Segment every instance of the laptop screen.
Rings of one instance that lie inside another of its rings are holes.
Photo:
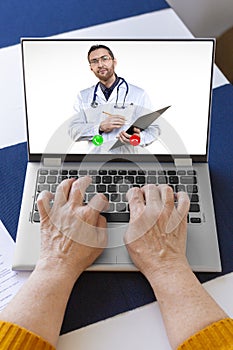
[[[176,155],[206,156],[207,152],[214,48],[214,40],[208,39],[168,40],[96,40],[22,39],[24,81],[28,134],[29,151],[30,155],[56,154],[61,155],[83,156],[87,154],[142,155],[152,154],[157,156]],[[138,124],[138,117],[144,122]]]

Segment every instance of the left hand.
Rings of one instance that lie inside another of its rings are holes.
[[[121,131],[118,136],[118,138],[121,142],[125,144],[129,144],[130,142],[130,137],[133,136],[129,134],[124,131]],[[137,134],[140,138],[140,129],[139,129],[135,127],[134,128],[134,134]]]
[[[91,178],[87,177],[82,177],[75,181],[72,179],[64,180],[58,187],[55,195],[53,207],[50,209],[50,202],[54,196],[51,192],[43,191],[39,196],[37,201],[41,222],[41,247],[40,256],[38,264],[46,265],[59,270],[59,273],[65,273],[75,280],[87,267],[91,265],[102,252],[107,243],[106,219],[99,213],[108,208],[108,202],[106,198],[103,194],[96,194],[87,205],[83,205],[83,199],[86,189],[91,182]]]

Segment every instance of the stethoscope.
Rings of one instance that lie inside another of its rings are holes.
[[[129,88],[128,84],[124,78],[119,77],[119,79],[122,81],[118,84],[117,89],[117,95],[115,103],[114,108],[119,109],[124,109],[126,108],[125,103],[126,98],[129,90]],[[125,84],[126,88],[126,90],[122,105],[120,106],[118,105],[119,89],[122,84]],[[97,96],[97,92],[100,82],[98,82],[95,87],[93,95],[93,100],[92,98],[91,106],[92,108],[96,108],[98,106],[98,102],[96,100]]]

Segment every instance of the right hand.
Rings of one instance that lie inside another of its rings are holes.
[[[177,208],[174,204],[174,194],[172,189],[166,185],[147,185],[141,188],[133,188],[129,190],[127,194],[130,210],[130,221],[128,229],[125,236],[125,242],[129,253],[135,265],[149,280],[156,273],[166,272],[169,267],[175,264],[187,264],[186,256],[187,216],[189,209],[189,199],[187,194],[183,192],[177,193]]]
[[[103,132],[108,133],[112,131],[114,129],[118,129],[122,127],[125,124],[126,120],[124,116],[112,114],[111,116],[108,116],[101,122],[100,126],[100,130]]]

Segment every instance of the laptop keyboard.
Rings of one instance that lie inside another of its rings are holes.
[[[143,170],[127,169],[129,170],[121,169],[117,170],[113,169],[87,170],[67,169],[39,169],[37,179],[35,201],[33,205],[32,221],[36,223],[40,222],[39,214],[36,201],[39,193],[45,190],[55,193],[58,185],[64,180],[70,178],[77,178],[88,175],[92,178],[92,182],[86,190],[84,201],[86,203],[97,193],[103,193],[109,201],[109,207],[107,211],[102,213],[106,218],[108,222],[129,222],[129,207],[126,196],[127,191],[132,187],[140,187],[149,184],[167,184],[172,187],[174,192],[184,191],[187,192],[190,198],[190,206],[188,218],[188,223],[195,224],[201,223],[201,217],[197,174],[195,170]]]

